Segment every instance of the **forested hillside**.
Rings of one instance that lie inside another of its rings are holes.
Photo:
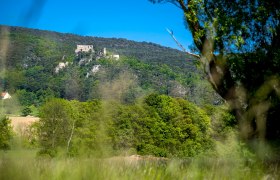
[[[7,37],[9,40],[7,55],[1,68],[5,68],[6,72],[1,78],[1,87],[2,91],[7,91],[18,98],[20,109],[28,108],[32,106],[38,107],[48,99],[53,97],[86,101],[91,99],[114,98],[126,103],[133,103],[135,99],[152,92],[169,95],[175,97],[182,97],[199,105],[208,104],[219,103],[219,99],[205,80],[195,65],[196,60],[180,51],[151,43],[143,42],[136,42],[123,39],[91,37],[87,37],[70,34],[65,34],[54,32],[37,30],[17,27],[9,27],[1,26],[1,30],[2,38]],[[82,56],[76,56],[75,51],[77,44],[87,45],[93,45],[96,53],[105,48],[110,53],[117,53],[122,57],[118,61],[102,57],[97,59],[95,54],[84,53]],[[58,73],[54,70],[60,63],[70,63],[67,67],[60,69]],[[14,113],[8,107],[6,113]],[[92,72],[92,68],[98,68],[97,72]]]
[[[213,148],[213,143],[211,129],[211,116],[209,112],[215,109],[213,104],[221,103],[195,64],[196,60],[180,51],[151,43],[130,41],[123,39],[88,37],[15,27],[1,27],[1,37],[9,42],[6,44],[7,52],[6,57],[2,57],[2,65],[1,88],[12,95],[11,99],[2,100],[2,111],[6,114],[39,116],[41,121],[30,127],[30,131],[22,135],[23,141],[27,141],[25,146],[37,147],[41,149],[38,153],[56,156],[60,148],[64,149],[70,156],[100,154],[104,147],[110,148],[110,154],[119,155],[123,153],[160,156],[167,157],[181,157],[194,156]],[[233,127],[236,122],[227,114],[218,119],[212,118],[221,132],[217,133],[218,137],[223,137],[225,127]],[[93,49],[75,52],[77,45],[93,45]],[[112,54],[120,54],[120,59],[113,58]],[[9,147],[6,140],[5,147]],[[221,119],[230,124],[223,123]]]
[[[165,64],[181,67],[182,69],[186,67],[190,70],[195,71],[193,64],[194,58],[180,51],[166,47],[161,46],[157,44],[145,42],[138,42],[117,38],[106,38],[86,36],[82,36],[71,34],[65,34],[56,32],[16,27],[7,27],[9,30],[10,43],[8,55],[8,59],[11,59],[7,66],[13,66],[25,58],[39,58],[46,61],[52,59],[52,63],[59,61],[64,55],[70,58],[74,55],[74,51],[77,44],[89,44],[93,45],[95,49],[102,49],[105,47],[112,51],[121,55],[122,56],[134,57],[143,61],[143,62]],[[4,26],[0,26],[2,31]]]

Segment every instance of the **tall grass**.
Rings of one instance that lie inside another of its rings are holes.
[[[216,146],[204,154],[191,158],[159,158],[152,156],[115,156],[109,153],[106,156],[98,155],[106,153],[106,148],[100,148],[100,152],[92,156],[87,156],[83,155],[75,157],[69,157],[63,150],[59,150],[58,154],[54,159],[47,156],[39,156],[37,146],[25,146],[24,136],[17,136],[13,138],[12,150],[6,151],[0,151],[0,180],[16,180],[20,179],[25,180],[53,180],[100,179],[112,180],[125,179],[215,179],[219,180],[226,179],[266,179],[280,179],[280,174],[277,163],[263,164],[268,160],[260,157],[257,153],[252,153],[245,144],[242,144],[238,139],[236,133],[232,132],[228,132],[227,139],[223,141],[216,141]],[[260,153],[272,157],[268,150],[262,148]]]
[[[56,179],[66,179],[70,180],[83,179],[164,179],[247,179],[278,179],[279,177],[276,166],[267,168],[257,161],[248,161],[248,159],[242,159],[241,156],[225,157],[208,157],[204,156],[195,158],[181,159],[162,159],[151,157],[141,157],[137,156],[123,157],[99,158],[70,158],[65,156],[56,158],[38,157],[35,150],[11,150],[13,151],[1,152],[0,155],[0,179],[14,180],[13,179],[36,180],[41,179],[45,180]]]

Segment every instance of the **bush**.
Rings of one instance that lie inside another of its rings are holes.
[[[10,148],[10,141],[12,137],[12,133],[11,122],[7,117],[1,117],[0,120],[0,149],[5,150],[11,149]]]
[[[145,98],[145,103],[133,105],[121,105],[118,107],[115,106],[115,111],[112,116],[112,122],[113,122],[110,136],[111,136],[115,150],[132,148],[136,149],[139,154],[144,155],[150,155],[167,157],[190,157],[195,156],[213,147],[213,143],[210,136],[210,119],[204,111],[186,100],[174,98],[164,95],[151,94]]]
[[[31,112],[32,112],[30,107],[24,107],[21,112],[22,112],[22,116],[27,116],[31,114]]]

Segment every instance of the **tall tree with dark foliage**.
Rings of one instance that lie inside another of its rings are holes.
[[[149,0],[154,3],[172,3],[183,11],[186,25],[192,34],[196,50],[199,55],[199,61],[208,77],[209,81],[217,93],[221,95],[230,105],[234,114],[238,120],[241,134],[244,139],[277,140],[280,136],[280,98],[280,50],[279,46],[280,40],[280,1],[270,0],[235,0],[231,1],[225,0]]]

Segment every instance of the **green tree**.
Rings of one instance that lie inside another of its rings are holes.
[[[110,135],[111,133],[113,143],[113,147],[115,150],[122,151],[127,151],[131,150],[136,147],[135,146],[135,139],[133,125],[133,120],[135,115],[138,115],[138,111],[140,111],[134,106],[124,106],[119,104],[114,108],[116,108],[116,112],[114,112],[114,114],[112,118],[113,120],[113,128],[109,129],[111,130]]]
[[[6,72],[6,76],[5,80],[7,88],[6,86],[6,89],[9,91],[7,92],[13,93],[24,84],[25,80],[24,77],[25,79],[23,72],[19,70],[16,70],[12,69]]]
[[[104,122],[103,118],[101,122],[101,115],[99,111],[101,108],[99,101],[81,102],[74,100],[70,101],[62,99],[50,99],[41,107],[40,111],[39,134],[39,141],[41,149],[40,154],[48,154],[51,156],[55,156],[59,149],[71,156],[80,155],[90,155],[99,150],[102,143],[106,141],[106,136],[105,139],[102,133],[102,125]]]
[[[211,84],[215,91],[229,103],[235,116],[239,120],[242,138],[247,139],[255,138],[262,139],[279,139],[280,135],[280,122],[278,121],[280,104],[280,50],[279,46],[280,40],[280,2],[273,0],[240,1],[238,0],[230,1],[224,0],[149,0],[154,3],[171,2],[183,11],[186,24],[192,35],[195,49],[198,53],[199,61]]]
[[[12,132],[11,121],[6,117],[1,117],[0,120],[0,149],[5,150],[10,149],[10,141],[12,137]]]
[[[22,114],[22,116],[27,116],[31,114],[32,112],[31,108],[26,106],[26,107],[23,108],[21,112]]]
[[[115,110],[112,114],[112,124],[109,135],[111,137],[114,150],[119,151],[132,152],[136,150],[138,154],[149,155],[175,157],[191,157],[206,151],[207,149],[211,149],[212,143],[210,136],[210,120],[205,112],[193,104],[185,100],[178,98],[173,98],[166,95],[150,94],[152,95],[147,96],[142,104],[126,105],[114,105]]]
[[[15,94],[14,96],[13,94],[12,98],[8,99],[0,100],[1,102],[1,107],[0,105],[1,113],[6,114],[12,114],[17,115],[15,114],[20,114],[20,105]]]
[[[106,137],[103,126],[106,124],[106,118],[103,117],[102,112],[101,103],[98,101],[81,102],[75,101],[69,101],[76,113],[72,113],[73,115],[74,121],[72,121],[72,137],[71,144],[69,143],[70,138],[68,139],[69,147],[69,151],[70,155],[87,155],[85,156],[94,155],[101,155],[102,150],[102,146],[106,144]]]
[[[47,70],[42,66],[33,66],[35,67],[31,67],[26,70],[25,70],[24,74],[25,78],[25,82],[23,84],[24,89],[25,89],[31,92],[34,92],[40,89],[44,89],[48,87],[47,86],[48,79],[50,76],[45,71]]]
[[[72,129],[72,123],[73,119],[71,115],[72,115],[72,111],[71,106],[68,101],[61,99],[52,99],[42,106],[40,113],[39,139],[42,149],[40,153],[45,154],[45,153],[50,155],[53,156],[56,154],[57,150],[59,147],[63,148],[67,148],[67,143],[70,137],[71,137]]]
[[[157,142],[162,142],[162,146],[173,156],[185,157],[194,156],[212,147],[212,142],[210,136],[210,119],[204,111],[195,105],[185,100],[178,98],[172,98],[168,96],[164,95],[151,94],[144,100],[147,104],[150,111],[154,111],[157,116],[161,117],[162,121],[159,128],[168,127],[159,133],[165,135],[164,140],[157,139]]]
[[[23,106],[30,106],[36,104],[38,104],[37,97],[36,99],[36,94],[32,92],[27,91],[24,89],[20,90],[18,90],[16,91],[16,95],[18,98],[19,103]]]

